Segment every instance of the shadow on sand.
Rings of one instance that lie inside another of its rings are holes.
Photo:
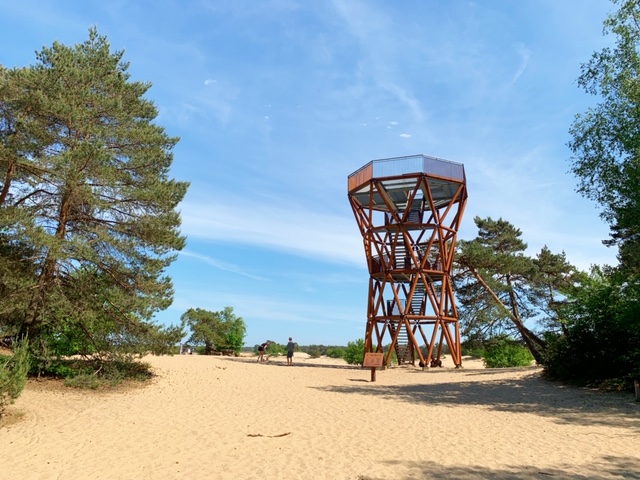
[[[532,369],[531,373],[515,379],[503,379],[504,370],[492,371],[488,370],[462,371],[459,381],[430,383],[429,376],[416,369],[416,374],[425,375],[424,383],[405,385],[387,385],[369,382],[365,385],[331,385],[324,387],[313,387],[321,390],[349,394],[370,395],[417,404],[444,405],[477,405],[498,411],[521,413],[531,413],[553,418],[559,423],[564,423],[589,426],[602,425],[626,428],[634,441],[640,441],[640,403],[634,401],[633,395],[628,393],[608,393],[573,387],[545,380],[540,377],[539,369]],[[478,375],[483,377],[481,381],[474,380]]]
[[[570,465],[542,469],[534,465],[515,465],[511,468],[499,468],[493,469],[482,466],[474,467],[446,467],[433,462],[387,462],[391,464],[408,469],[411,474],[397,479],[414,479],[418,478],[433,479],[480,480],[490,479],[499,480],[529,480],[552,479],[575,480],[600,480],[616,478],[629,479],[640,479],[640,461],[636,458],[604,456],[593,460],[591,473],[583,475],[567,472],[576,470],[574,466]],[[355,480],[382,480],[374,476],[360,475]],[[600,472],[594,475],[593,471]],[[564,466],[568,471],[563,470]]]

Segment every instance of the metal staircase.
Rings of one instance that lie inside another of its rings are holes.
[[[406,363],[414,363],[412,352],[412,345],[410,345],[408,334],[405,325],[401,323],[395,346],[395,351],[399,366]],[[391,323],[389,326],[391,335],[394,336],[397,328],[397,324]]]

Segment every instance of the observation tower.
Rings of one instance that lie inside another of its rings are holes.
[[[394,351],[400,364],[420,362],[421,366],[428,366],[432,355],[440,359],[445,341],[455,365],[460,368],[462,361],[458,315],[451,282],[451,274],[457,234],[467,201],[466,177],[463,164],[422,155],[372,160],[348,177],[348,197],[361,233],[370,276],[369,281],[366,330],[365,335],[365,352],[382,352],[384,343],[391,344],[382,364],[387,366]]]

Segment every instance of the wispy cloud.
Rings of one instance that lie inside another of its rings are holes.
[[[182,256],[196,259],[201,261],[220,270],[233,273],[257,280],[263,281],[268,279],[248,272],[240,266],[219,260],[209,256],[196,253],[186,250],[182,250],[179,255]]]
[[[509,87],[513,86],[524,73],[528,66],[531,55],[531,51],[522,44],[520,43],[515,45],[514,49],[518,54],[520,58],[520,63],[518,69],[509,83],[508,86]]]
[[[210,198],[197,202],[188,200],[182,206],[183,231],[189,236],[213,241],[230,242],[277,250],[313,259],[362,266],[362,242],[355,219],[319,213],[315,211],[301,208],[293,204],[283,205],[254,202],[244,197],[238,197],[231,195],[222,199]]]
[[[423,121],[425,117],[422,106],[408,84],[403,82],[398,70],[392,66],[401,62],[397,55],[406,48],[406,38],[399,34],[398,25],[394,24],[388,13],[377,10],[372,4],[354,1],[333,0],[332,4],[336,13],[342,20],[353,37],[357,39],[364,61],[360,63],[361,69],[365,71],[365,76],[373,81],[378,88],[390,94],[407,109],[408,113],[412,115],[414,121]]]

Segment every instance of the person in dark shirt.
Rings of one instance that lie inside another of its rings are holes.
[[[258,362],[260,362],[265,361],[264,354],[269,345],[268,342],[265,342],[258,346]]]
[[[289,337],[289,341],[287,345],[287,365],[292,365],[295,346],[295,344],[292,340],[292,337]]]

